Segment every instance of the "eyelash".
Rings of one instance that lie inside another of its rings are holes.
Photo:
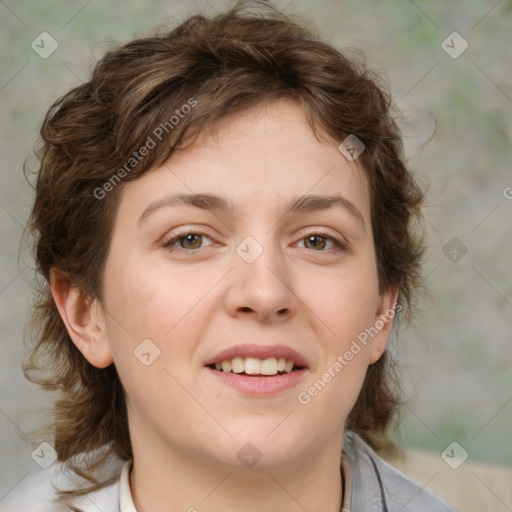
[[[179,234],[178,234],[163,242],[162,247],[165,248],[171,252],[177,251],[190,252],[204,248],[195,249],[186,249],[179,247],[173,247],[180,239],[184,238],[188,235],[196,235],[209,237],[205,234],[194,230],[190,230]],[[347,251],[347,245],[339,240],[322,232],[316,231],[312,232],[304,233],[300,241],[303,241],[308,238],[318,236],[332,242],[334,246],[333,248],[325,250],[315,251],[316,252],[330,252],[330,250],[341,251]]]

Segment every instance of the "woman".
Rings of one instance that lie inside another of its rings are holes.
[[[4,510],[153,511],[217,510],[342,511],[455,510],[381,460],[374,451],[383,447],[398,401],[386,347],[397,314],[408,319],[419,284],[422,243],[413,231],[424,196],[401,159],[401,136],[392,118],[390,96],[366,68],[318,39],[304,26],[262,4],[256,9],[236,8],[211,20],[196,15],[167,34],[133,41],[107,54],[95,67],[91,80],[67,93],[49,111],[42,128],[41,165],[30,225],[35,238],[38,269],[44,281],[34,321],[43,328],[25,371],[32,380],[61,393],[50,429],[59,463],[20,484],[7,498]],[[36,371],[46,364],[52,371],[39,378]]]

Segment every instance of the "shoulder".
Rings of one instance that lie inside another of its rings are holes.
[[[72,511],[87,512],[102,510],[102,512],[118,512],[119,508],[119,475],[125,461],[119,460],[114,469],[114,483],[95,491],[74,499],[71,504],[67,505],[59,501],[58,490],[67,490],[78,489],[77,478],[63,463],[55,463],[47,469],[28,474],[11,489],[0,501],[0,512],[68,512]]]
[[[351,463],[353,483],[351,510],[358,510],[380,510],[410,512],[423,512],[427,510],[431,512],[455,512],[456,510],[431,492],[391,466],[376,454],[367,443],[362,440],[357,434],[347,431],[344,436],[343,451]]]

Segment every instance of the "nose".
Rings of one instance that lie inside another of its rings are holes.
[[[271,323],[277,321],[285,321],[297,314],[298,306],[298,298],[294,292],[293,278],[291,270],[286,264],[285,257],[278,248],[274,248],[270,243],[264,244],[258,244],[260,248],[254,247],[257,243],[253,238],[251,244],[239,247],[240,251],[234,251],[234,269],[229,275],[230,280],[226,301],[226,308],[231,316],[243,318],[253,318],[257,321]],[[248,259],[243,252],[244,248],[262,253],[251,262],[253,256]]]

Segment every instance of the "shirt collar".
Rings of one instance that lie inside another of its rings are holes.
[[[133,500],[130,487],[129,477],[132,467],[133,463],[133,459],[126,462],[123,467],[120,478],[120,483],[119,506],[120,512],[137,512]]]
[[[341,460],[341,466],[343,474],[343,492],[341,508],[340,512],[351,512],[352,491],[353,487],[353,480],[352,467],[348,457],[347,458],[343,452]]]

